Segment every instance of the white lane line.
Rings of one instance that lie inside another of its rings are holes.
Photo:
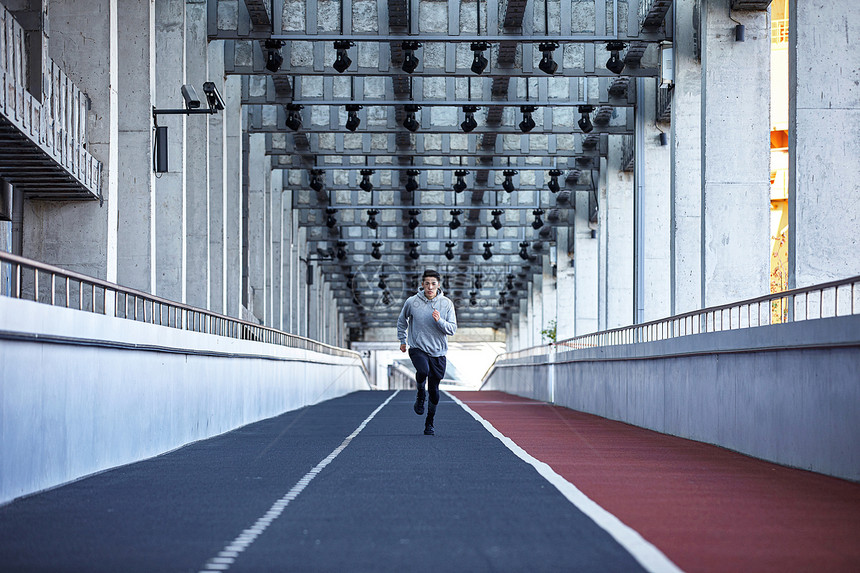
[[[284,510],[289,503],[296,498],[319,473],[324,468],[334,460],[366,426],[384,406],[388,404],[399,392],[398,389],[373,411],[341,444],[297,482],[285,495],[273,504],[269,510],[250,527],[246,529],[230,542],[225,547],[218,555],[207,561],[200,573],[210,573],[227,571],[238,555],[250,546]]]
[[[531,465],[550,483],[555,487],[573,504],[600,527],[606,531],[640,563],[647,571],[656,572],[682,573],[682,570],[655,546],[643,538],[640,534],[586,496],[583,492],[552,469],[549,465],[534,458],[512,440],[501,433],[491,424],[456,397],[446,391],[447,395],[480,423],[518,457]]]

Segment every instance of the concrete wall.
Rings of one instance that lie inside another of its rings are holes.
[[[359,358],[336,357],[313,352],[177,330],[0,296],[0,329],[4,334],[0,353],[0,503],[112,467],[137,461],[280,413],[357,390],[370,388]]]
[[[860,480],[860,416],[860,378],[860,316],[848,316],[676,338],[659,342],[572,351],[556,355],[554,397],[559,405],[662,432],[717,445],[785,465],[807,469],[852,480]],[[486,377],[483,389],[497,389],[546,401],[549,362],[545,356],[501,363]]]

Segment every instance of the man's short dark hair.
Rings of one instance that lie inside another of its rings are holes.
[[[437,281],[441,282],[441,276],[439,272],[434,269],[426,269],[423,274],[422,277],[422,282],[428,277],[434,277],[438,280]]]

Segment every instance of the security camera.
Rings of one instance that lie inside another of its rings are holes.
[[[186,109],[196,109],[200,107],[200,101],[198,97],[195,89],[193,85],[188,84],[181,86],[181,92],[186,104]]]
[[[218,111],[225,109],[225,104],[214,82],[205,82],[203,85],[204,94],[206,95],[209,108]]]

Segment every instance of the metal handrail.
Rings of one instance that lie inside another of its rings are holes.
[[[135,289],[123,287],[110,282],[0,251],[0,294],[14,298],[30,300],[37,302],[184,330],[307,350],[330,355],[357,358],[367,374],[366,368],[358,352],[334,346],[258,324],[172,301]]]
[[[578,336],[546,345],[536,346],[502,354],[497,357],[499,361],[547,354],[552,350],[562,351],[665,340],[689,335],[708,333],[832,317],[860,314],[860,275],[850,278],[779,292],[737,302],[710,307],[644,323],[627,326]]]

